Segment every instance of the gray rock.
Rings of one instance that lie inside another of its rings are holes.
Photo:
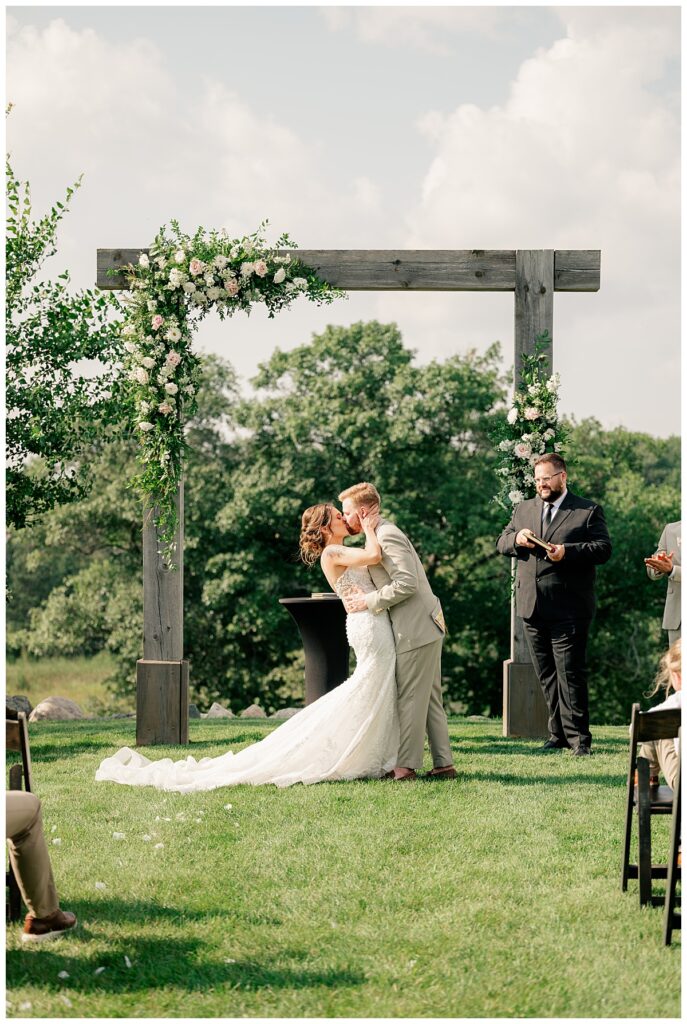
[[[279,710],[270,716],[270,719],[283,720],[289,719],[299,712],[302,708],[293,707],[285,708]]]
[[[265,711],[258,705],[254,704],[246,708],[241,712],[239,717],[246,718],[266,718],[267,716]]]
[[[22,711],[28,716],[32,712],[32,707],[27,697],[19,695],[21,696],[6,696],[6,707],[16,711]]]
[[[198,719],[202,716],[198,708],[195,704],[189,704],[188,709],[188,715],[189,719]]]
[[[213,702],[205,717],[210,718],[230,718],[235,717],[231,710],[223,707],[218,702]]]
[[[33,722],[45,720],[63,721],[81,719],[85,718],[84,713],[77,703],[67,698],[56,696],[51,696],[40,702],[33,710],[28,721]]]

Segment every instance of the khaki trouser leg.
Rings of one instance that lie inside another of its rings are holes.
[[[397,654],[396,669],[400,734],[398,766],[419,770],[422,766],[424,749],[425,729],[431,727],[432,757],[446,757],[441,761],[434,760],[434,764],[451,764],[451,755],[445,716],[441,702],[440,668],[442,639],[408,652]],[[442,734],[441,719],[442,715],[445,739]],[[437,693],[441,712],[437,707]]]
[[[650,762],[650,773],[656,776],[661,769],[669,786],[673,789],[677,778],[679,763],[679,758],[675,749],[674,740],[670,738],[656,741],[648,741],[640,745],[639,754]]]
[[[31,915],[38,918],[47,917],[60,907],[43,830],[40,803],[34,794],[21,791],[6,791],[6,834],[11,864],[23,899]]]
[[[429,646],[436,649],[433,673],[433,681],[427,715],[426,728],[434,768],[451,766],[453,761],[446,716],[443,703],[441,680],[441,657],[443,640]]]

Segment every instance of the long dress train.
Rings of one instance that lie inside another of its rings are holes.
[[[131,786],[152,786],[161,790],[184,792],[204,791],[239,784],[288,786],[298,782],[308,784],[325,781],[378,778],[395,766],[399,745],[399,730],[395,676],[395,646],[389,616],[358,612],[347,616],[347,636],[357,658],[356,670],[349,679],[282,724],[266,737],[237,753],[229,752],[214,758],[152,761],[126,746],[101,762],[96,774],[96,781],[110,781]],[[336,583],[339,594],[351,587],[369,592],[375,589],[367,570],[348,568]]]

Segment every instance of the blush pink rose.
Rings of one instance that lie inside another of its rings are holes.
[[[166,361],[169,365],[174,367],[179,365],[181,361],[181,357],[176,351],[172,350],[166,355]]]
[[[261,277],[267,276],[268,268],[266,262],[263,260],[257,260],[254,264],[254,270],[255,274]]]
[[[237,282],[235,278],[231,278],[226,281],[224,286],[227,293],[231,296],[235,296],[239,292],[239,287]]]
[[[204,265],[202,261],[196,258],[195,258],[190,261],[189,268],[191,274],[196,276],[202,272],[204,268]]]
[[[158,314],[154,315],[151,320],[152,329],[157,330],[161,327],[164,321],[162,316]]]

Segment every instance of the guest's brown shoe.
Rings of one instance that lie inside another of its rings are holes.
[[[446,766],[444,767],[433,768],[422,776],[421,777],[422,779],[427,781],[442,780],[450,780],[455,779],[459,776],[453,766]]]
[[[74,928],[78,922],[75,914],[58,909],[51,914],[42,918],[36,918],[29,914],[26,917],[21,938],[23,943],[37,943],[59,938],[64,932]]]
[[[391,781],[410,781],[417,780],[418,776],[414,770],[409,770],[405,775],[399,775],[393,774]]]

